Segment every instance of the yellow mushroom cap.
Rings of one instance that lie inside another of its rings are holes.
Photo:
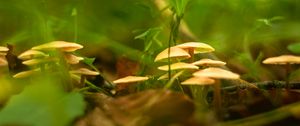
[[[200,53],[206,53],[210,52],[215,51],[215,49],[209,45],[205,43],[197,42],[188,42],[174,46],[179,48],[186,49],[193,48],[194,50],[194,52],[195,54]]]
[[[75,74],[88,75],[95,76],[101,74],[99,72],[93,71],[86,68],[81,68],[79,69],[70,71],[71,74]]]
[[[40,72],[40,68],[36,69],[35,69],[21,72],[14,75],[13,74],[13,78],[25,78],[37,73]]]
[[[0,46],[0,52],[6,52],[10,50],[6,47],[2,46]]]
[[[68,42],[62,41],[52,41],[54,42],[47,43],[37,46],[36,46],[31,49],[36,50],[43,50],[56,49],[60,49],[61,51],[68,52],[72,52],[77,50],[83,48],[83,46],[79,44],[75,43]]]
[[[281,65],[288,64],[300,64],[300,58],[299,56],[287,55],[280,55],[282,56],[272,57],[268,58],[263,61],[264,64],[277,64]]]
[[[44,53],[40,51],[34,50],[28,50],[24,52],[19,55],[18,58],[23,60],[32,59],[30,58],[44,57],[49,56]]]
[[[135,76],[126,76],[128,77],[121,78],[114,81],[112,82],[116,84],[123,83],[129,83],[138,82],[145,81],[149,79],[149,77]]]
[[[226,65],[226,63],[221,61],[209,59],[202,59],[198,61],[197,61],[191,64],[193,64],[193,65],[208,66],[216,66],[214,67],[218,66],[222,66]]]
[[[37,65],[43,63],[54,61],[58,60],[55,58],[48,58],[44,59],[32,59],[21,62],[25,65],[32,66]]]
[[[8,63],[5,57],[0,56],[0,66],[4,66],[8,65]]]
[[[190,78],[186,80],[181,83],[183,85],[210,85],[215,83],[215,80],[210,78],[204,77],[194,77]]]
[[[171,64],[170,66],[171,70],[188,69],[198,69],[199,67],[192,64],[180,62],[177,63]],[[167,65],[162,66],[158,67],[159,70],[168,71],[169,66]]]
[[[217,79],[239,79],[240,76],[237,74],[230,71],[229,71],[219,68],[209,67],[211,68],[205,68],[207,69],[200,70],[194,73],[193,72],[193,76],[198,77],[205,77]]]
[[[191,57],[187,52],[180,48],[175,47],[171,47],[170,50],[170,58],[189,58]],[[168,49],[170,48],[168,48],[164,50],[156,56],[155,60],[154,60],[155,62],[169,58],[168,57]]]
[[[83,57],[79,57],[75,55],[71,54],[65,54],[64,56],[67,63],[72,64],[77,64],[81,61],[85,59]]]

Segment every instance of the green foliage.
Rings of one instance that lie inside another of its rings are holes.
[[[182,17],[183,16],[187,5],[189,1],[190,0],[169,0],[169,2],[171,6],[171,8],[175,14],[176,13],[179,17]]]
[[[294,43],[289,45],[288,46],[288,50],[289,50],[294,53],[300,53],[300,43]]]
[[[84,100],[82,95],[78,93],[66,93],[62,90],[54,83],[47,82],[43,81],[44,82],[37,82],[25,88],[25,90],[21,93],[12,97],[5,107],[0,111],[0,125],[20,125],[43,126],[63,126],[70,125],[75,118],[83,114],[85,106]]]

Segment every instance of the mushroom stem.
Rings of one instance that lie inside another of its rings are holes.
[[[218,119],[222,119],[221,106],[221,92],[220,81],[218,80],[215,81],[217,82],[213,85],[214,91],[213,100],[214,110],[215,108],[215,113]]]
[[[290,68],[290,63],[287,63],[285,67],[286,67],[285,70],[286,68],[286,73],[284,74],[286,74],[285,78],[286,82],[286,88],[289,89],[290,88],[289,83],[289,78],[290,72],[291,66]]]
[[[190,59],[190,63],[193,63],[194,61],[194,48],[189,48],[188,51],[189,55],[190,53],[191,58]]]

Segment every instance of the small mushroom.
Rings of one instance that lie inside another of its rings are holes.
[[[134,90],[135,89],[128,86],[131,84],[134,84],[136,82],[140,82],[145,81],[149,79],[149,77],[137,76],[125,76],[127,77],[120,78],[112,82],[116,84],[116,91],[119,92],[119,91],[121,92],[125,89],[129,87],[129,92],[129,93],[133,93]]]
[[[215,80],[210,78],[204,77],[194,77],[190,78],[186,80],[181,83],[183,85],[210,85],[215,83]]]
[[[300,64],[300,58],[299,56],[287,55],[280,55],[282,56],[272,57],[268,58],[263,61],[264,64],[270,64],[281,65],[285,65],[286,75],[286,86],[289,90],[289,82],[290,66],[292,64]]]
[[[22,62],[22,64],[29,66],[33,66],[45,63],[53,61],[56,61],[58,59],[54,58],[48,58],[44,59],[33,59],[27,60]]]
[[[170,58],[178,58],[176,59],[181,58],[190,58],[190,56],[187,52],[182,49],[175,47],[171,47],[170,50]],[[156,62],[158,61],[162,61],[166,59],[168,59],[168,52],[169,48],[166,49],[162,51],[162,52],[157,55],[154,61]]]
[[[34,50],[28,50],[22,53],[18,56],[19,59],[26,60],[34,58],[45,57],[49,56],[48,55],[40,51]]]
[[[118,79],[112,82],[116,84],[123,83],[129,83],[138,82],[145,81],[149,79],[149,77],[135,76],[126,76],[126,77]]]
[[[212,67],[217,67],[226,65],[226,63],[221,61],[209,59],[202,59],[198,61],[191,63],[194,65],[205,66],[209,67],[207,66]]]
[[[23,71],[14,75],[13,74],[13,78],[25,78],[33,75],[41,71],[41,69],[39,68],[35,69],[26,71]]]
[[[216,84],[215,82],[213,89],[214,87],[214,105],[216,112],[217,116],[221,119],[222,118],[222,114],[220,110],[221,110],[221,89],[219,79],[239,79],[240,76],[238,74],[219,68],[215,68],[212,67],[208,68],[198,71],[192,74],[196,77],[204,77],[211,78],[216,80]]]
[[[62,41],[55,41],[48,43],[33,47],[32,49],[35,50],[45,50],[58,49],[65,52],[72,52],[77,50],[83,48],[83,46],[79,44],[75,43],[68,42]]]
[[[67,63],[72,64],[77,64],[81,61],[85,59],[83,57],[79,57],[75,55],[71,54],[64,54],[64,57]]]
[[[180,62],[177,63],[171,64],[170,67],[171,70],[188,69],[198,69],[199,67],[192,64]],[[162,66],[158,67],[159,70],[168,71],[169,70],[169,66],[167,65]]]
[[[99,72],[93,71],[85,68],[81,68],[79,69],[70,71],[69,73],[72,74],[77,74],[81,75],[80,82],[81,85],[84,85],[85,84],[86,76],[95,76],[101,74]]]
[[[6,52],[10,50],[6,47],[2,46],[0,46],[0,52]]]
[[[191,62],[195,61],[194,60],[194,54],[202,53],[206,53],[214,51],[215,49],[209,45],[204,43],[198,42],[188,42],[174,46],[180,48],[187,50],[191,57]]]

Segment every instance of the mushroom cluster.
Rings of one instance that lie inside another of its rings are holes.
[[[186,80],[181,83],[183,85],[212,85],[214,90],[214,96],[213,103],[217,115],[221,116],[220,112],[221,106],[221,98],[220,79],[239,79],[239,75],[235,73],[228,71],[224,69],[218,68],[219,67],[226,65],[226,63],[221,61],[209,59],[204,58],[194,62],[194,55],[201,53],[207,53],[211,52],[215,50],[214,48],[207,44],[199,42],[185,42],[187,43],[180,44],[166,49],[159,53],[155,58],[154,62],[161,62],[170,61],[171,63],[167,65],[159,66],[158,69],[164,71],[168,71],[169,73],[166,73],[159,77],[158,80],[163,80],[168,78],[168,76],[170,80],[170,74],[179,73],[178,70],[190,70],[192,77]],[[128,77],[121,78],[112,82],[116,84],[123,83],[131,83],[143,81],[150,79],[148,77],[136,76],[126,76]],[[190,60],[187,62],[183,62],[187,59]]]
[[[81,49],[84,47],[81,45],[76,43],[61,41],[54,41],[52,42],[51,42],[36,46],[22,53],[17,57],[22,60],[23,60],[23,64],[31,67],[31,69],[29,70],[18,73],[13,76],[15,78],[23,78],[31,76],[31,75],[40,73],[45,70],[51,70],[53,66],[57,65],[74,65],[80,63],[80,61],[84,60],[84,58],[75,55],[74,52],[79,49]],[[99,72],[90,70],[85,68],[80,68],[73,70],[72,69],[68,72],[71,74],[71,77],[77,76],[79,75],[80,77],[79,82],[82,87],[85,84],[86,76],[95,76],[100,74]],[[72,78],[75,79],[77,78]]]

